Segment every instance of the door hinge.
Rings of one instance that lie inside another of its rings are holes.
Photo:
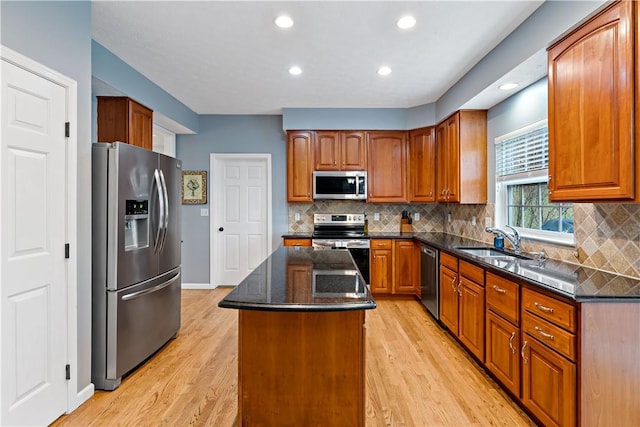
[[[66,380],[70,380],[71,379],[70,366],[68,363],[65,367],[66,376]]]
[[[70,245],[71,244],[67,243],[65,245],[65,259],[69,259],[70,257]]]
[[[66,122],[65,125],[65,137],[69,138],[70,136],[70,122]]]

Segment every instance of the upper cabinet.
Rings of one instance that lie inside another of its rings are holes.
[[[147,149],[152,151],[152,141],[153,111],[137,102],[127,97],[107,97],[97,96],[97,132],[98,142],[112,142],[121,141]]]
[[[452,202],[464,204],[483,204],[487,202],[487,116],[486,110],[460,110],[439,124],[436,129],[436,157],[437,161],[436,174],[437,202]]]
[[[366,164],[365,133],[361,131],[317,131],[315,145],[315,165],[314,170],[323,171],[356,170],[366,170]]]
[[[565,201],[630,200],[635,198],[636,173],[634,167],[636,154],[634,130],[634,68],[635,2],[616,2],[548,49],[549,131],[549,179],[550,201]]]
[[[436,184],[436,146],[435,127],[429,127],[409,131],[409,160],[408,164],[409,174],[409,202],[435,202]]]
[[[287,198],[288,202],[312,202],[312,184],[313,162],[314,132],[310,131],[288,131],[287,152]]]
[[[377,131],[367,133],[367,168],[368,202],[407,202],[407,133],[402,131]]]

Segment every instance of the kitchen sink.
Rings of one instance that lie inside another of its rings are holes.
[[[485,259],[492,260],[498,260],[507,262],[512,261],[516,259],[531,259],[527,257],[522,255],[510,253],[505,251],[490,247],[457,247],[456,249],[462,252],[478,257]]]

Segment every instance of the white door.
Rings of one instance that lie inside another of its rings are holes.
[[[211,278],[213,286],[235,286],[261,264],[271,252],[271,187],[270,154],[241,154],[233,155],[211,154],[211,183],[210,204],[212,213],[211,220],[212,269]]]
[[[1,352],[1,425],[46,425],[65,412],[67,405],[67,389],[65,375],[65,366],[67,358],[67,275],[65,262],[66,170],[65,124],[67,107],[65,88],[2,60],[1,150],[0,155],[0,202]]]

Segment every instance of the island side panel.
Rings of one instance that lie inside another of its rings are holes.
[[[581,376],[581,404],[580,425],[585,426],[607,425],[614,426],[637,426],[640,422],[640,407],[638,403],[640,394],[640,303],[594,302],[581,305],[582,327]]]
[[[239,394],[238,425],[307,425],[364,426],[364,311],[308,312],[295,312],[239,310],[238,390]]]

